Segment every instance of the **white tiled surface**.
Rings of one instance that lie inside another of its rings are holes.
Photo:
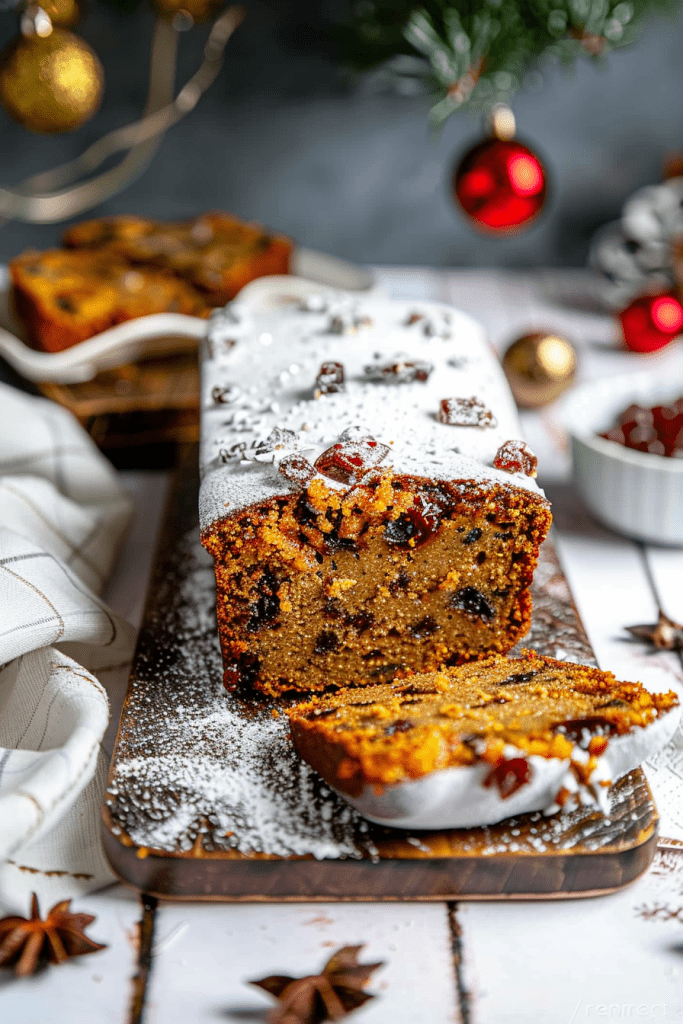
[[[460,904],[456,912],[461,929],[462,981],[469,994],[469,1020],[460,1014],[446,904],[371,904],[256,905],[160,904],[145,1024],[213,1024],[265,1020],[268,998],[245,981],[271,973],[306,973],[317,969],[337,945],[367,942],[364,957],[387,961],[370,988],[381,996],[352,1018],[370,1024],[582,1024],[604,1020],[683,1020],[683,847],[660,853],[653,869],[633,886],[613,896],[585,900]],[[555,504],[558,547],[577,603],[601,667],[666,688],[683,684],[682,664],[674,653],[647,654],[642,645],[626,641],[623,625],[654,620],[658,600],[673,617],[683,620],[683,551],[643,549],[604,530],[589,519],[573,493],[563,437],[551,410],[524,416],[526,433],[540,457],[541,475]],[[613,322],[586,299],[586,277],[583,272],[525,275],[476,271],[427,271],[392,269],[381,272],[380,281],[391,294],[450,300],[483,320],[498,351],[523,330],[544,324],[571,334],[579,347],[583,378],[621,372],[641,359],[615,348]],[[135,960],[136,899],[120,886],[81,900],[77,909],[98,915],[91,935],[110,944],[106,951],[17,983],[6,973],[0,979],[0,1022],[10,1024],[126,1024]],[[118,610],[136,622],[142,612],[144,584],[151,562],[168,480],[165,475],[127,474],[127,485],[136,496],[138,515],[107,597]],[[664,835],[683,834],[683,809],[661,806]],[[656,360],[665,366],[669,356],[665,350]]]

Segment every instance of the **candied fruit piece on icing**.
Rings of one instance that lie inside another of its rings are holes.
[[[368,472],[384,460],[390,451],[389,446],[380,443],[371,437],[342,441],[330,447],[315,460],[315,468],[328,478],[344,484],[356,484]]]
[[[217,404],[230,404],[236,400],[240,394],[240,390],[238,386],[230,384],[218,385],[212,388],[211,395],[213,401]]]
[[[339,436],[339,442],[352,441],[360,439],[372,439],[370,432],[366,427],[358,424],[347,427]]]
[[[495,416],[480,400],[474,397],[468,398],[453,397],[442,399],[438,415],[439,422],[449,425],[483,427],[494,427],[498,424]]]
[[[378,382],[402,384],[417,381],[423,382],[427,381],[433,369],[432,364],[423,360],[415,359],[403,354],[397,355],[385,361],[381,361],[365,366],[365,373],[373,381]]]
[[[230,448],[221,448],[219,451],[219,457],[223,463],[227,463],[234,459],[241,459],[244,457],[247,447],[246,442],[237,442],[230,446]]]
[[[337,393],[344,390],[345,385],[344,368],[342,363],[330,361],[322,363],[320,370],[316,378],[316,397],[321,394]]]
[[[302,455],[296,454],[286,456],[278,462],[278,471],[291,483],[300,490],[304,490],[315,476],[316,471],[312,464]]]
[[[523,474],[533,478],[537,476],[538,460],[534,453],[522,440],[507,440],[497,451],[493,463],[494,468],[513,474]]]
[[[344,310],[336,313],[331,316],[328,326],[328,332],[334,334],[345,335],[357,333],[361,329],[371,327],[373,322],[369,316],[359,315],[352,311]]]
[[[256,461],[274,461],[277,452],[297,447],[298,441],[297,435],[294,431],[284,428],[274,427],[266,438],[258,442],[254,447],[252,458]]]

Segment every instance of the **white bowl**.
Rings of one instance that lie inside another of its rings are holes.
[[[660,456],[641,452],[602,438],[598,434],[612,427],[620,413],[634,402],[647,407],[674,401],[683,395],[683,356],[656,370],[629,373],[584,384],[576,388],[564,401],[559,413],[571,438],[575,479],[586,504],[596,517],[615,531],[645,542],[673,546],[683,546],[683,459]]]

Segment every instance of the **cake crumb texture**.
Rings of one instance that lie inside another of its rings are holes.
[[[515,785],[508,778],[495,779],[495,773],[519,760],[517,784],[524,784],[524,758],[534,756],[569,760],[588,782],[599,757],[604,753],[611,738],[644,728],[679,704],[676,693],[652,694],[637,682],[620,682],[609,672],[541,656],[526,650],[520,659],[492,656],[476,663],[427,673],[420,673],[361,690],[347,689],[313,698],[287,710],[296,751],[332,786],[352,796],[358,796],[366,784],[382,787],[421,777],[436,770],[484,762],[492,768],[491,780],[508,786]]]

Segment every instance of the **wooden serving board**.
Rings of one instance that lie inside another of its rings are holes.
[[[277,703],[265,699],[248,702],[224,691],[215,617],[215,592],[212,563],[198,538],[196,450],[190,448],[178,472],[170,501],[112,762],[103,812],[105,847],[114,871],[125,881],[150,894],[175,899],[236,900],[418,900],[577,897],[614,891],[637,878],[648,866],[656,850],[657,814],[643,771],[630,772],[612,788],[610,818],[589,807],[559,816],[526,815],[486,828],[426,832],[391,829],[367,823],[294,754]],[[524,644],[552,657],[595,662],[550,540],[544,546],[533,588],[533,624]]]

